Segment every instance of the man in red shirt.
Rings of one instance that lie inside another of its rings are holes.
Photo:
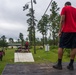
[[[59,42],[58,55],[58,63],[55,65],[53,65],[53,68],[61,70],[62,68],[62,63],[63,49],[66,48],[70,48],[71,49],[70,56],[70,62],[68,66],[67,65],[67,69],[72,70],[74,70],[74,68],[73,64],[76,53],[76,8],[72,7],[70,2],[66,2],[64,7],[62,8],[61,15],[60,25],[59,34],[59,38],[60,38]]]

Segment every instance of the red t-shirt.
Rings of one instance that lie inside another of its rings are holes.
[[[25,45],[28,45],[28,42],[26,42]]]
[[[71,6],[67,6],[63,7],[63,8],[61,12],[61,15],[65,15],[65,21],[63,25],[62,26],[62,32],[76,32],[76,8],[75,8]]]

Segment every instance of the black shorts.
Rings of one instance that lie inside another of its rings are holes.
[[[76,33],[71,32],[73,33],[68,33],[62,32],[61,37],[60,35],[59,47],[62,48],[76,48]]]

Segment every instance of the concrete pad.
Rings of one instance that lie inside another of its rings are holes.
[[[33,59],[32,53],[22,53],[16,52],[18,53],[14,53],[14,62],[34,62],[34,57]]]

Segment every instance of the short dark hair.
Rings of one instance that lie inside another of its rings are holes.
[[[66,5],[71,5],[71,1],[70,3],[69,1],[64,4]]]

